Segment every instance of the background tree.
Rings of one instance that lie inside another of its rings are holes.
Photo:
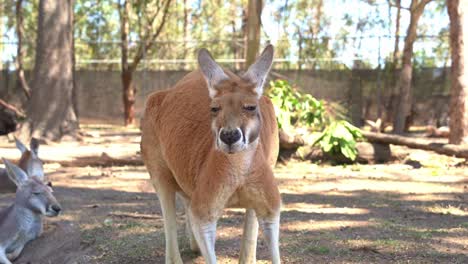
[[[31,95],[30,88],[26,80],[24,73],[23,63],[23,59],[25,55],[25,51],[22,44],[23,44],[24,27],[23,20],[23,13],[22,6],[23,0],[16,0],[16,22],[17,44],[17,48],[16,69],[18,86],[22,89],[27,98],[30,99]]]
[[[412,0],[409,10],[410,14],[410,23],[409,23],[405,40],[402,59],[402,67],[397,85],[399,91],[398,106],[395,111],[395,116],[393,122],[393,133],[402,134],[407,126],[407,120],[410,115],[412,105],[411,98],[411,92],[412,70],[413,45],[417,36],[417,25],[426,5],[433,0]]]
[[[32,136],[52,140],[56,140],[60,139],[65,135],[76,136],[76,132],[78,128],[78,121],[72,105],[73,76],[72,67],[73,0],[58,1],[52,0],[40,0],[39,5],[38,32],[37,36],[36,53],[36,57],[31,90],[31,98],[27,113],[28,117],[28,121],[23,124],[21,132],[23,137],[28,137]]]
[[[120,37],[119,30],[119,21],[115,18],[117,14],[116,4],[109,1],[87,0],[76,0],[74,11],[74,28],[75,52],[77,60],[103,60],[116,58],[120,57],[120,46],[117,42]],[[97,70],[117,70],[116,64],[103,64],[93,63],[87,67]]]
[[[124,118],[124,122],[126,126],[134,124],[135,120],[135,98],[136,88],[133,82],[133,75],[138,65],[145,55],[147,51],[151,48],[155,41],[161,33],[167,17],[171,0],[159,1],[154,2],[142,0],[134,2],[134,7],[129,1],[125,0],[119,7],[119,12],[121,25],[120,29],[121,39],[121,77],[123,92]],[[129,61],[130,35],[130,20],[134,15],[131,8],[136,9],[139,27],[138,28],[138,41],[131,43],[135,45],[135,52],[132,61]]]
[[[261,27],[261,15],[263,7],[263,0],[248,0],[247,16],[246,39],[246,66],[250,65],[254,62],[256,57],[258,54],[260,45]]]
[[[452,65],[451,70],[451,93],[450,116],[450,134],[449,141],[453,144],[468,144],[468,71],[466,67],[468,63],[468,0],[447,0],[447,7],[450,20],[450,36]]]

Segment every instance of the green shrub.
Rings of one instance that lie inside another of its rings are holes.
[[[293,127],[303,127],[322,126],[324,117],[324,105],[322,101],[316,99],[309,94],[303,94],[293,87],[285,80],[270,81],[270,87],[268,90],[268,95],[272,101],[275,108],[275,112],[277,116],[279,127],[286,131],[290,130]]]
[[[358,153],[356,146],[356,141],[363,138],[362,134],[359,128],[356,127],[344,120],[339,120],[331,123],[323,132],[313,145],[319,145],[324,153],[327,153],[331,155],[339,155],[340,153],[350,160],[354,161]]]
[[[312,144],[320,146],[323,152],[332,155],[337,155],[341,154],[354,162],[357,154],[356,141],[362,139],[362,135],[359,129],[346,121],[345,109],[340,104],[326,102],[315,98],[309,94],[302,93],[292,86],[285,80],[270,81],[270,87],[267,93],[273,103],[277,117],[278,123],[280,128],[287,132],[294,127],[304,127],[311,128],[318,131],[323,131],[317,140]]]

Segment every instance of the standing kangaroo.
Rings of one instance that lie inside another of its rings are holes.
[[[17,186],[16,196],[14,204],[5,209],[0,212],[0,264],[9,264],[20,255],[26,243],[37,238],[42,233],[43,227],[42,220],[43,216],[56,216],[61,212],[61,207],[52,193],[52,188],[33,174],[29,175],[20,168],[8,161],[3,159],[9,177]]]
[[[166,249],[166,263],[182,263],[178,246],[175,205],[176,192],[185,201],[191,248],[200,250],[207,263],[211,264],[216,263],[215,242],[217,221],[226,207],[234,207],[247,208],[239,263],[255,263],[258,221],[263,228],[263,233],[270,252],[273,264],[280,263],[279,245],[280,195],[272,169],[278,156],[278,130],[275,114],[271,101],[262,95],[265,81],[273,60],[273,46],[268,45],[257,60],[242,76],[238,76],[229,71],[222,69],[213,59],[208,51],[203,49],[198,52],[199,70],[188,74],[171,89],[156,92],[149,96],[142,122],[141,150],[143,159],[149,172],[161,204],[164,222]]]
[[[15,138],[16,147],[20,150],[21,154],[21,158],[18,162],[18,166],[29,175],[34,175],[44,182],[45,182],[45,179],[43,171],[43,162],[39,159],[38,154],[39,144],[38,139],[32,138],[30,142],[30,150],[19,140]],[[12,193],[16,192],[16,187],[15,183],[10,180],[7,173],[7,169],[0,168],[0,193]]]

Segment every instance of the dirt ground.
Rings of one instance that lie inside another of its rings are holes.
[[[468,263],[468,169],[460,160],[423,151],[392,147],[395,151],[404,152],[412,159],[420,162],[423,166],[418,169],[400,162],[382,165],[359,165],[333,166],[295,161],[278,165],[275,171],[282,194],[283,204],[281,219],[280,247],[283,263]],[[164,263],[164,235],[161,211],[157,197],[152,188],[147,182],[148,175],[144,166],[75,167],[73,162],[84,157],[98,159],[103,152],[112,157],[126,159],[137,159],[139,148],[139,131],[112,126],[95,126],[89,125],[84,127],[85,135],[83,142],[41,146],[39,156],[47,161],[45,165],[46,172],[53,184],[56,196],[64,208],[63,214],[57,218],[47,219],[46,230],[40,241],[27,247],[19,263],[30,257],[40,263]],[[218,225],[216,249],[219,263],[237,263],[239,253],[243,210],[226,210]],[[191,252],[183,230],[184,213],[180,209],[178,215],[181,254],[186,263],[204,263],[201,257]],[[3,138],[0,142],[0,152],[3,157],[16,159],[20,156],[13,143]],[[266,245],[259,239],[257,254],[258,263],[270,263]],[[14,194],[0,194],[0,209],[12,202]],[[68,161],[65,167],[59,164],[64,161]]]

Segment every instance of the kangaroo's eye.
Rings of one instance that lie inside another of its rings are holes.
[[[40,192],[33,192],[34,195],[40,195],[42,193]]]
[[[212,113],[216,113],[220,111],[220,107],[211,107],[211,111]]]
[[[257,107],[256,105],[249,105],[242,107],[245,109],[243,110],[250,111],[254,111],[258,108]]]

